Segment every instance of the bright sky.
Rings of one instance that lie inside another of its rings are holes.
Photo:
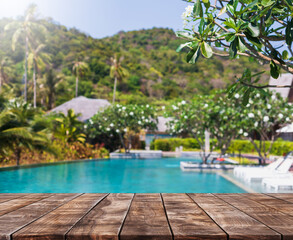
[[[30,3],[37,3],[41,17],[51,17],[59,23],[68,27],[74,27],[94,37],[99,38],[112,35],[122,30],[126,31],[144,29],[155,27],[167,27],[179,31],[182,27],[181,15],[188,3],[178,0],[96,0],[0,0],[0,18],[5,17],[15,17],[21,15]]]

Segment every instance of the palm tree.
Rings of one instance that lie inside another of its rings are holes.
[[[56,88],[60,82],[61,83],[64,79],[65,77],[63,73],[56,75],[52,68],[48,69],[46,74],[41,80],[40,89],[40,93],[42,97],[42,99],[41,100],[43,104],[46,103],[47,105],[47,109],[49,110],[53,108],[55,103]]]
[[[11,72],[12,70],[11,66],[10,68],[11,62],[11,60],[7,57],[2,57],[0,60],[0,93],[2,89],[2,86],[7,79],[6,80],[7,74],[6,76],[7,72]]]
[[[63,112],[59,113],[59,117],[55,118],[56,125],[56,129],[54,135],[56,137],[64,141],[65,142],[74,142],[78,141],[83,143],[84,141],[85,143],[85,134],[81,133],[80,130],[83,124],[82,122],[78,120],[78,117],[82,115],[80,114],[75,114],[74,110],[72,109],[68,109],[66,116]]]
[[[117,81],[121,81],[128,76],[128,74],[127,70],[122,67],[121,64],[123,57],[120,56],[115,54],[114,57],[111,57],[111,64],[110,73],[110,77],[114,78],[114,82],[113,97],[113,104],[115,103],[115,99],[116,91]]]
[[[19,165],[20,164],[21,154],[23,149],[35,149],[55,154],[55,152],[50,143],[47,129],[43,122],[42,118],[37,118],[38,115],[35,109],[30,108],[28,104],[17,100],[15,102],[11,103],[7,110],[0,113],[0,154],[5,154],[7,150],[13,150],[16,160],[16,164]]]
[[[27,68],[28,62],[29,48],[31,44],[36,42],[36,38],[34,33],[37,31],[38,33],[43,32],[43,34],[46,30],[44,26],[37,21],[36,17],[36,13],[37,7],[35,4],[31,4],[26,11],[24,17],[22,21],[14,21],[10,23],[7,24],[4,29],[7,31],[11,29],[16,29],[12,37],[12,50],[15,51],[16,45],[16,44],[21,37],[24,37],[25,43],[25,68],[24,79],[25,83],[24,94],[24,100],[27,101]]]
[[[76,78],[75,95],[75,97],[78,97],[78,86],[79,76],[82,76],[89,68],[88,64],[86,62],[80,61],[75,61],[74,63],[73,61],[73,66],[72,70],[74,75]]]
[[[44,44],[40,44],[36,49],[32,49],[32,52],[29,54],[28,59],[28,66],[29,70],[31,67],[33,70],[33,86],[34,92],[33,97],[34,95],[34,99],[33,103],[35,109],[36,108],[37,96],[37,78],[36,74],[38,74],[39,70],[40,67],[44,67],[50,60],[50,57],[48,53],[42,52],[45,46]]]

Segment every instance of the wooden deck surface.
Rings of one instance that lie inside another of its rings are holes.
[[[262,239],[293,239],[293,194],[153,194],[122,194],[0,194],[0,240],[97,240],[119,239],[124,240],[139,240],[152,239],[156,240],[211,239]]]

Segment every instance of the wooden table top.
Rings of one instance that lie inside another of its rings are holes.
[[[180,240],[189,239],[293,239],[293,194],[165,194],[43,194],[8,194],[2,193],[0,197],[0,240],[60,240],[64,239],[73,240],[107,240],[111,239],[130,240],[134,239],[138,240],[153,239],[159,240],[176,239]]]

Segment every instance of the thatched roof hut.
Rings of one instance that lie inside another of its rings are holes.
[[[81,113],[81,115],[79,118],[80,121],[85,121],[89,119],[98,112],[111,105],[107,100],[101,99],[93,99],[87,98],[83,96],[79,96],[79,97],[74,98],[51,110],[51,112],[63,112],[65,115],[69,109],[73,109],[75,113]]]

